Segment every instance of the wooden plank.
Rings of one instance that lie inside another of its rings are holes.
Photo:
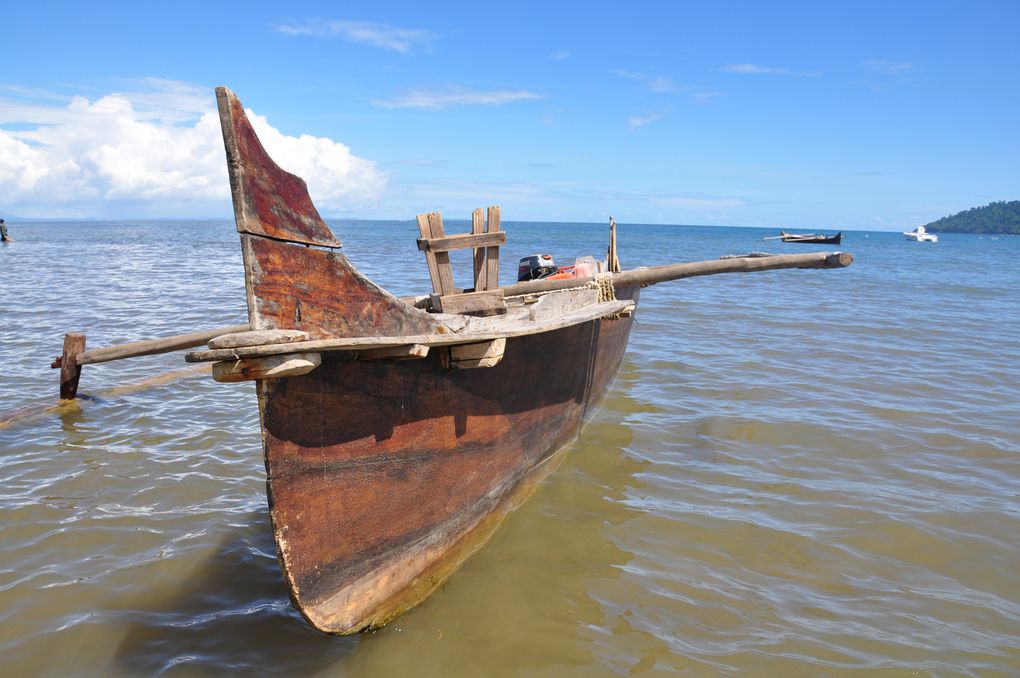
[[[485,261],[486,250],[477,246],[473,253],[473,272],[474,290],[479,291],[488,289],[487,284]],[[472,234],[481,234],[485,232],[485,223],[482,209],[478,208],[472,211]]]
[[[60,376],[60,396],[61,400],[70,399],[75,399],[81,372],[81,366],[78,362],[78,357],[85,349],[86,337],[84,333],[73,332],[65,334],[62,357],[59,362],[61,371]]]
[[[494,329],[439,334],[365,337],[339,337],[278,345],[195,351],[184,355],[187,362],[219,361],[280,354],[301,351],[317,352],[336,351],[357,351],[418,343],[433,347],[472,343],[496,339],[539,334],[621,313],[636,306],[632,300],[616,300],[591,305],[570,313],[556,314],[542,321],[522,319],[508,320],[504,322],[496,321]],[[469,318],[484,324],[493,322],[494,318]]]
[[[208,342],[208,347],[211,349],[258,345],[267,345],[310,340],[310,333],[299,330],[260,330],[258,331],[246,331],[221,335],[214,338]]]
[[[362,360],[375,361],[402,360],[418,359],[425,358],[428,354],[430,350],[428,346],[421,344],[408,344],[408,345],[388,347],[387,348],[363,350],[357,352],[357,358]]]
[[[505,352],[506,339],[502,337],[491,341],[451,346],[450,351],[450,368],[455,369],[468,369],[494,367],[501,361]]]
[[[505,312],[506,308],[502,290],[493,290],[476,292],[442,296],[438,299],[438,310],[444,313],[457,314],[481,312],[494,314]]]
[[[487,248],[486,257],[486,282],[485,289],[495,289],[499,287],[499,248],[491,246]],[[491,234],[500,232],[500,206],[489,206],[487,213],[487,232]]]
[[[77,356],[77,364],[81,365],[98,363],[127,358],[164,353],[201,346],[217,336],[245,331],[249,329],[249,325],[239,325],[229,327],[191,333],[156,339],[133,342],[110,347],[98,348],[81,352]]]
[[[438,265],[434,252],[425,252],[425,256],[433,289],[438,293],[442,286]],[[432,233],[428,214],[418,214],[417,219],[420,233],[422,238],[432,238]]]
[[[447,252],[438,252],[435,254],[440,276],[441,287],[438,291],[442,294],[453,294],[456,290],[452,273],[449,256]],[[432,237],[441,238],[445,236],[445,233],[441,215],[438,211],[429,215],[429,222],[431,227]]]
[[[501,233],[462,234],[440,237],[417,239],[418,249],[424,252],[444,252],[461,249],[498,246],[505,243],[506,233]]]
[[[454,293],[455,288],[451,269],[449,256],[446,251],[428,252],[424,253],[428,263],[433,286],[435,292],[442,295]],[[436,239],[443,238],[445,234],[441,215],[438,211],[418,216],[419,229],[423,239]]]
[[[321,353],[290,353],[281,355],[238,360],[231,360],[214,363],[212,367],[212,376],[215,381],[225,383],[234,383],[259,379],[283,378],[304,375],[321,365]]]

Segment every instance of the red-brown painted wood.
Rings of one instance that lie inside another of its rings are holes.
[[[394,363],[363,362],[338,353],[324,354],[322,366],[305,376],[259,383],[272,520],[292,598],[313,625],[327,632],[346,633],[381,623],[427,594],[440,580],[423,590],[414,581],[462,555],[454,546],[471,540],[472,534],[531,471],[578,434],[584,418],[615,376],[625,350],[632,317],[594,321],[552,332],[508,340],[503,360],[493,369],[447,370],[437,349],[423,360]],[[347,590],[359,590],[359,596],[346,596]]]
[[[354,352],[323,353],[321,366],[304,375],[257,381],[271,517],[278,550],[294,604],[316,628],[333,633],[348,633],[385,622],[425,597],[491,534],[502,518],[552,466],[553,455],[577,435],[585,418],[617,372],[625,350],[633,317],[597,319],[537,334],[507,338],[502,360],[493,367],[451,370],[450,347],[435,347],[418,360],[359,360]],[[235,96],[221,87],[218,95],[245,269],[251,329],[305,330],[312,338],[429,335],[450,331],[432,315],[398,300],[364,277],[339,253],[304,245],[339,245],[312,205],[302,181],[280,170],[264,152]],[[619,297],[637,299],[637,288],[616,291]],[[441,229],[423,228],[422,237],[441,237]]]

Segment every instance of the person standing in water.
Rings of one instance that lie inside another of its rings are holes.
[[[11,240],[8,235],[8,232],[4,220],[0,217],[0,242],[5,242]]]

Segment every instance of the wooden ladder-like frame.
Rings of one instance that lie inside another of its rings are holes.
[[[434,291],[431,300],[432,310],[447,313],[505,313],[504,293],[499,287],[499,246],[505,243],[506,235],[500,228],[500,206],[489,206],[485,215],[480,207],[472,212],[472,233],[446,236],[440,212],[417,215],[417,219],[421,236],[417,241],[418,247],[425,255]],[[450,263],[449,250],[473,248],[474,287],[472,292],[465,292],[455,286]]]

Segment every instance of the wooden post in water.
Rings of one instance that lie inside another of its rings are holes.
[[[78,332],[65,333],[62,356],[59,360],[60,366],[60,399],[65,400],[75,399],[81,372],[81,366],[77,360],[79,354],[85,352],[86,334]]]
[[[610,241],[607,256],[607,264],[608,272],[615,273],[622,271],[618,256],[617,249],[617,244],[616,223],[614,218],[610,215]]]

